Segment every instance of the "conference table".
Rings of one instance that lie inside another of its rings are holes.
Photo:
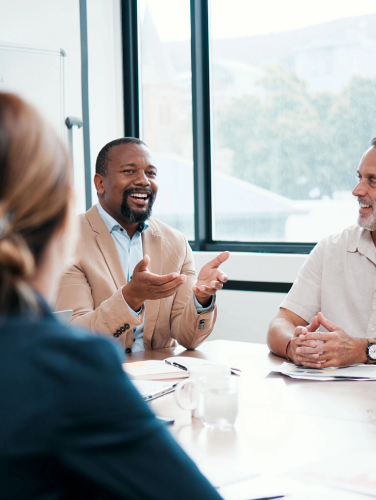
[[[315,481],[308,487],[297,494],[294,490],[294,471],[324,460],[334,463],[344,459],[349,463],[358,456],[373,452],[376,442],[376,382],[362,381],[341,381],[329,382],[292,379],[272,372],[273,368],[281,364],[285,360],[270,353],[266,345],[222,340],[205,341],[197,350],[186,350],[182,347],[170,348],[131,354],[128,358],[129,362],[142,360],[159,359],[181,355],[201,358],[241,369],[243,373],[238,377],[239,399],[239,414],[234,428],[225,430],[214,430],[203,427],[200,420],[191,417],[191,412],[183,410],[176,404],[173,392],[148,403],[157,415],[175,418],[175,422],[169,429],[177,441],[225,498],[238,499],[254,498],[247,492],[267,486],[267,493],[292,488],[291,498],[339,498],[344,500],[367,498],[359,493],[323,488],[314,489]]]

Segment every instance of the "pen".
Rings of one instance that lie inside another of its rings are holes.
[[[177,384],[177,383],[172,384],[174,385],[170,385],[162,387],[160,390],[153,392],[147,395],[143,396],[143,398],[145,401],[149,401],[157,398],[167,394],[174,391]]]
[[[174,366],[181,369],[185,371],[188,371],[187,367],[184,366],[178,363],[174,362],[170,362],[166,360],[165,361],[166,363],[170,365]]]

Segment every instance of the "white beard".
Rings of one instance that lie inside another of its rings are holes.
[[[360,214],[359,215],[358,220],[358,224],[359,226],[371,231],[376,231],[376,213],[375,215],[374,210],[372,207],[372,214],[366,217]]]

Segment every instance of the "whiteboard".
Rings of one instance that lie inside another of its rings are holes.
[[[66,142],[65,113],[64,68],[65,51],[61,50],[48,50],[0,42],[0,91],[16,93],[36,107],[41,114],[52,124],[63,141]]]

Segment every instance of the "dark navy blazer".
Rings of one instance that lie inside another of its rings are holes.
[[[114,346],[107,340],[61,324],[47,311],[43,317],[32,319],[20,316],[0,320],[0,499],[78,500],[99,499],[196,499],[219,500],[219,496],[165,429],[156,419],[122,370],[120,357]]]

